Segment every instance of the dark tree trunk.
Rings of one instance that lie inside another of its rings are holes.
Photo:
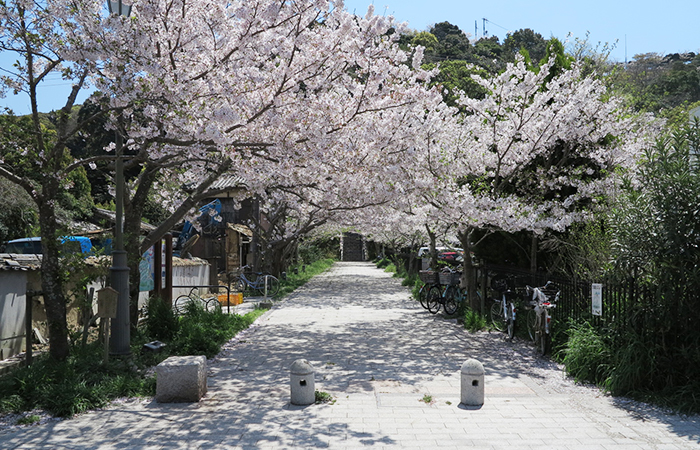
[[[530,271],[533,275],[537,273],[537,259],[538,243],[538,239],[535,233],[532,234],[530,253]]]
[[[467,228],[466,230],[459,233],[459,238],[464,252],[463,265],[462,285],[467,288],[470,306],[473,311],[477,311],[484,313],[481,309],[481,302],[476,294],[477,288],[476,290],[477,282],[476,271],[471,259],[472,247],[471,242],[472,228]]]
[[[426,228],[430,241],[430,269],[434,271],[438,270],[438,257],[436,249],[436,235],[426,224]]]
[[[69,354],[68,333],[66,315],[66,299],[64,293],[63,277],[59,259],[59,248],[57,222],[52,202],[44,202],[39,204],[39,220],[42,237],[42,247],[41,282],[49,333],[49,355],[56,360],[65,360]]]

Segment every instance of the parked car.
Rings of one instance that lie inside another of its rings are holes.
[[[31,237],[12,240],[7,243],[4,247],[3,253],[26,254],[42,254],[41,241],[41,237]],[[66,236],[62,238],[62,243],[67,251],[73,253],[79,253],[88,254],[92,252],[93,248],[91,240],[83,236]]]
[[[457,263],[463,261],[463,256],[464,252],[461,248],[439,247],[435,247],[438,254],[438,260],[446,261],[450,263]],[[430,247],[424,246],[419,249],[418,254],[418,258],[429,258],[430,252]]]

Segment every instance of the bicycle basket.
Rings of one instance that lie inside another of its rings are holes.
[[[460,283],[461,273],[457,272],[442,272],[439,274],[440,284],[443,285],[457,285]]]
[[[420,271],[419,272],[419,276],[422,282],[426,284],[436,284],[439,282],[438,277],[438,273],[432,271],[426,270],[422,270]]]

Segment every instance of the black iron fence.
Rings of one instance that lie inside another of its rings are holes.
[[[521,293],[525,301],[525,286],[539,287],[543,286],[548,282],[552,282],[560,290],[560,294],[556,309],[553,313],[553,317],[560,323],[572,320],[577,322],[586,321],[597,327],[603,327],[626,320],[634,310],[636,305],[645,303],[640,297],[644,294],[644,290],[640,289],[633,278],[621,278],[612,276],[604,277],[598,280],[585,281],[556,277],[541,273],[532,274],[528,271],[505,266],[483,265],[478,268],[479,286],[481,292],[487,292],[487,297],[492,295],[492,289],[494,282],[507,283],[509,288]],[[596,304],[597,315],[593,310],[593,284],[600,284],[599,300]]]

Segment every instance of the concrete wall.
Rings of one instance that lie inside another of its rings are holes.
[[[18,339],[4,339],[14,336],[23,336],[25,331],[26,289],[41,291],[40,274],[38,267],[23,271],[0,271],[0,340],[0,360],[21,352],[26,348],[24,338]],[[210,265],[205,261],[200,259],[188,260],[174,258],[173,265],[173,285],[194,286],[203,286],[209,284]],[[45,339],[49,339],[44,304],[42,296],[33,297],[32,308],[33,327],[38,329]],[[67,311],[67,320],[69,328],[74,329],[80,327],[80,317],[79,302],[70,295]],[[148,300],[150,292],[141,292],[139,296],[139,308],[143,308]],[[173,299],[180,295],[185,295],[191,292],[189,288],[173,289]],[[97,291],[104,286],[104,280],[98,280],[88,285],[88,290],[91,286]],[[97,295],[93,299],[93,311],[97,313]],[[71,287],[69,282],[68,291]]]
[[[8,358],[25,350],[25,346],[26,340],[24,336],[25,332],[27,272],[14,270],[10,271],[0,271],[0,360]]]
[[[210,284],[210,273],[211,267],[208,262],[202,259],[187,260],[174,258],[173,263],[173,286],[205,286]],[[179,296],[189,294],[191,288],[173,288],[173,301]]]

